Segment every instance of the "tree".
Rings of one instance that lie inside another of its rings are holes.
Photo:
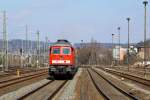
[[[77,53],[78,57],[78,63],[81,64],[87,64],[94,65],[101,64],[106,65],[111,64],[112,58],[112,51],[110,49],[102,47],[100,43],[98,43],[93,39],[92,38],[90,43],[83,44],[78,50],[78,55]]]

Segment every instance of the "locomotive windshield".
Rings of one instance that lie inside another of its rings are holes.
[[[63,54],[70,54],[70,48],[63,48]]]
[[[51,53],[56,54],[60,54],[60,48],[53,48],[53,52]]]

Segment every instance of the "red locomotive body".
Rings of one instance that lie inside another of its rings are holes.
[[[75,50],[71,44],[66,40],[58,40],[58,41],[51,46],[50,45],[49,56],[49,74],[53,76],[61,74],[68,74],[73,75],[77,70],[76,66],[75,65]]]

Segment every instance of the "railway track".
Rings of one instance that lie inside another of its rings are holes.
[[[13,75],[17,75],[17,69],[14,69],[10,71],[6,71],[6,73],[0,75],[0,78],[8,77]],[[19,69],[21,75],[28,73],[37,72],[46,70],[48,69],[43,69],[35,70],[21,69]]]
[[[78,80],[76,87],[76,95],[75,100],[104,100],[104,98],[98,90],[98,88],[97,90],[93,83],[88,73],[86,68],[83,68],[82,71],[82,73]]]
[[[28,85],[32,83],[38,81],[36,80],[40,80],[46,77],[48,77],[48,72],[46,71],[41,71],[43,72],[34,73],[33,75],[33,73],[29,75],[24,76],[10,79],[6,80],[0,81],[0,95],[2,95],[9,92],[14,91],[17,89],[18,89],[26,85]]]
[[[11,79],[0,81],[0,88],[3,88],[14,84],[22,82],[28,80],[38,77],[44,75],[48,74],[48,73],[44,71],[45,72],[42,72],[38,73],[25,76],[21,77],[19,77]]]
[[[17,99],[20,100],[31,100],[35,99],[42,100],[51,100],[59,91],[68,81],[69,80],[53,80],[51,81],[50,81],[46,84],[43,85],[32,91],[31,91],[28,93]]]
[[[130,74],[124,73],[126,72],[121,72],[113,70],[107,68],[103,69],[105,68],[100,68],[103,70],[112,74],[123,77],[136,82],[146,86],[150,87],[150,80],[136,76]]]
[[[15,74],[7,73],[3,73],[5,74],[1,74],[0,77],[1,78],[13,75]]]
[[[105,99],[110,100],[138,100],[138,98],[136,96],[132,95],[127,91],[126,91],[121,88],[117,86],[101,74],[97,72],[98,71],[92,69],[88,69],[88,72],[90,76],[92,81],[94,84],[96,88],[99,92],[99,93],[103,95]]]

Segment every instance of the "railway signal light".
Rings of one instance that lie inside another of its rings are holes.
[[[21,47],[20,52],[21,56],[23,51]]]

